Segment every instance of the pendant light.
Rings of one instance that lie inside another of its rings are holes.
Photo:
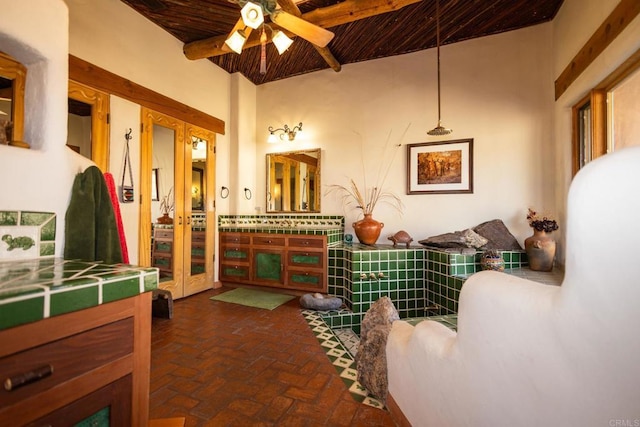
[[[438,125],[434,129],[427,131],[427,135],[438,136],[447,135],[453,132],[451,129],[444,128],[441,124],[441,104],[440,95],[441,91],[440,84],[440,22],[439,1],[441,0],[436,0],[436,12],[437,34],[437,83],[438,95]]]

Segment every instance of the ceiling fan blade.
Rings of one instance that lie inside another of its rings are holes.
[[[244,23],[242,18],[240,18],[236,23],[232,30],[230,32],[227,37],[227,40],[235,31],[239,30],[243,30],[246,37],[248,40],[250,33],[251,35],[252,28],[248,27],[246,27]],[[231,48],[225,43],[221,46],[221,50],[229,52],[231,52]]]
[[[276,10],[271,15],[271,20],[279,26],[292,32],[293,33],[319,47],[324,47],[334,38],[334,33],[289,13],[280,10]]]

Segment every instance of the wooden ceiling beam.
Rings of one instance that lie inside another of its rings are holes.
[[[418,3],[424,0],[345,0],[344,2],[311,11],[300,16],[305,20],[323,28],[329,28],[386,13],[396,11],[412,4]],[[188,59],[194,60],[223,55],[230,52],[223,49],[227,34],[184,44],[183,52]],[[259,45],[259,38],[250,38],[245,44],[245,48]],[[285,31],[290,37],[295,35]]]
[[[341,69],[341,65],[328,47],[322,47],[312,44],[312,45],[325,61],[335,72],[339,72]],[[303,16],[300,10],[293,0],[279,0],[280,5],[284,11],[292,14],[298,17]]]

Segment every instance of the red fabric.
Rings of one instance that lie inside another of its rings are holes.
[[[128,264],[129,260],[128,252],[120,210],[119,202],[114,179],[111,173],[104,173],[104,177],[109,191],[112,203],[117,225],[123,261],[123,263]]]

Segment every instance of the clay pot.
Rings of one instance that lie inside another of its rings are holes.
[[[173,218],[170,217],[169,214],[164,213],[160,218],[159,216],[157,219],[157,223],[160,224],[173,224]]]
[[[384,227],[384,224],[373,219],[371,214],[365,214],[363,219],[358,221],[353,224],[354,231],[360,243],[367,245],[372,245],[376,243],[383,227]]]
[[[488,270],[499,271],[501,272],[505,270],[505,262],[501,255],[494,251],[485,251],[481,256],[480,261],[480,265],[482,270]]]
[[[536,271],[552,271],[556,249],[556,242],[550,233],[544,231],[534,230],[534,234],[526,239],[525,240],[525,248],[527,255],[530,269]]]

